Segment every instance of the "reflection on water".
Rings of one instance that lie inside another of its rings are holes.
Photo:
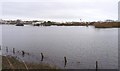
[[[73,26],[69,27],[63,26],[58,26],[41,27],[25,26],[23,27],[3,25],[2,27],[2,31],[3,47],[4,49],[7,45],[11,51],[13,47],[14,48],[17,50],[23,50],[32,54],[31,57],[27,56],[23,58],[27,61],[29,61],[40,62],[41,58],[41,52],[45,56],[43,62],[53,64],[61,68],[64,68],[64,58],[65,56],[67,60],[66,68],[75,69],[80,69],[78,68],[85,69],[91,69],[95,68],[95,64],[97,60],[98,62],[99,68],[106,69],[114,69],[118,68],[118,29],[97,29],[91,26],[92,27],[87,27]]]

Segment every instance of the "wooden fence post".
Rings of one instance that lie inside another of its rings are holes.
[[[96,61],[96,71],[98,71],[98,61]]]
[[[2,49],[1,45],[0,47],[0,51]]]
[[[15,54],[15,48],[13,48],[13,54]]]
[[[64,67],[66,67],[67,61],[66,57],[64,57]]]
[[[6,45],[6,51],[8,54],[8,47]]]
[[[22,55],[24,58],[25,53],[26,52],[22,51]]]
[[[41,55],[41,61],[43,61],[44,56],[42,52]]]

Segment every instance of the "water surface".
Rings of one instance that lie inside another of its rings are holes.
[[[26,61],[35,62],[40,62],[41,57],[40,55],[41,51],[45,56],[44,62],[48,63],[53,64],[61,68],[64,68],[64,61],[64,56],[66,56],[68,61],[67,65],[65,68],[74,69],[94,69],[95,67],[95,62],[98,61],[99,67],[99,68],[104,69],[117,69],[118,67],[118,29],[114,28],[110,29],[98,29],[91,26],[90,27],[72,26],[55,26],[43,27],[23,26],[25,27],[10,25],[3,25],[2,28],[2,44],[4,49],[7,45],[9,48],[10,49],[14,48],[17,50],[23,50],[35,55],[31,58],[31,56],[28,60],[27,58]],[[37,56],[37,58],[35,57],[34,56]]]

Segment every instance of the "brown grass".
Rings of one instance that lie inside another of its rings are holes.
[[[22,62],[18,60],[14,57],[6,56],[2,56],[2,67],[3,71],[5,69],[26,69],[26,68],[23,62]],[[48,64],[42,64],[28,63],[24,63],[27,65],[28,69],[56,69],[56,67],[55,66],[51,66]],[[13,67],[10,66],[10,63],[13,65]],[[8,58],[10,62],[11,63],[8,62],[7,58]]]
[[[94,23],[95,28],[119,28],[120,26],[120,22],[98,22]]]

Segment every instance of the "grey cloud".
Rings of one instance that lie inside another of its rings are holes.
[[[39,18],[43,19],[41,18],[57,19],[75,19],[82,18],[88,20],[101,20],[109,18],[112,19],[117,19],[117,1],[119,0],[113,1],[115,2],[114,4],[112,0],[106,1],[107,2],[100,0],[102,1],[98,0],[98,2],[97,2],[94,0],[90,2],[86,1],[81,1],[83,0],[76,2],[73,1],[73,0],[70,2],[66,0],[67,1],[61,0],[63,1],[57,0],[58,1],[52,0],[53,1],[44,0],[46,1],[41,0],[41,2],[3,2],[2,5],[2,11],[3,17],[8,16],[12,18],[13,16],[15,17],[26,18],[24,17],[35,18]],[[76,1],[78,0],[74,0]]]

